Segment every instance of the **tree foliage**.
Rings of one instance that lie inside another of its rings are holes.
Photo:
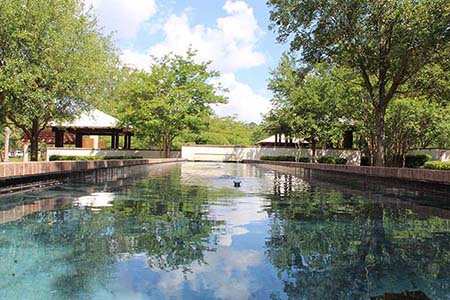
[[[445,147],[448,143],[450,132],[450,113],[449,108],[435,103],[420,99],[412,98],[400,98],[394,100],[387,111],[386,122],[386,134],[387,138],[386,143],[386,157],[388,165],[395,166],[405,166],[405,159],[408,150],[414,148],[425,148],[431,146],[441,146]]]
[[[370,104],[370,113],[373,114],[374,130],[375,156],[377,165],[384,165],[385,125],[386,109],[396,94],[403,89],[404,85],[420,75],[430,66],[440,66],[444,60],[448,58],[450,46],[450,4],[447,0],[393,1],[387,0],[377,1],[355,0],[348,1],[280,0],[268,0],[272,28],[277,29],[279,42],[290,42],[291,49],[301,51],[302,58],[305,62],[314,63],[325,61],[352,68],[359,73],[365,90],[365,97]]]
[[[252,123],[248,123],[240,121],[234,116],[221,117],[213,116],[207,120],[207,126],[199,133],[193,133],[189,132],[179,137],[176,141],[178,144],[189,143],[219,145],[231,145],[248,146],[253,144],[263,138],[259,125]]]
[[[352,73],[344,69],[334,68],[324,64],[318,64],[312,67],[306,68],[299,66],[293,57],[286,54],[282,57],[279,67],[273,71],[269,86],[274,95],[273,102],[273,109],[266,117],[264,126],[274,133],[281,133],[291,137],[306,138],[312,146],[314,156],[316,147],[320,142],[324,145],[331,142],[337,145],[342,135],[343,131],[351,125],[351,114],[349,114],[348,106],[355,96],[354,91],[346,85],[346,81],[351,79]]]
[[[108,38],[101,35],[95,19],[90,13],[85,11],[80,0],[54,0],[44,1],[0,0],[0,39],[4,42],[0,43],[0,105],[4,115],[31,140],[32,161],[37,159],[39,133],[52,121],[71,119],[82,111],[98,101],[109,87],[109,81],[117,61],[115,53]]]
[[[148,145],[159,144],[167,157],[174,140],[178,136],[183,132],[199,132],[206,124],[207,118],[213,114],[211,104],[224,103],[227,99],[222,95],[223,89],[219,86],[211,84],[210,80],[218,76],[218,72],[209,70],[210,62],[195,63],[195,53],[189,50],[185,57],[178,55],[169,54],[161,58],[155,58],[150,72],[134,70],[130,72],[119,90],[119,114],[124,124],[133,126],[138,136],[148,141]]]

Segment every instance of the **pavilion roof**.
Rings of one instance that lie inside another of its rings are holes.
[[[93,128],[97,129],[110,128],[120,128],[119,121],[115,118],[97,109],[92,109],[91,111],[84,113],[74,120],[69,122],[64,122],[60,123],[56,122],[52,122],[48,125],[51,127],[76,128]]]

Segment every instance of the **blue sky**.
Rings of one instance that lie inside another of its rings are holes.
[[[270,92],[266,89],[269,71],[275,67],[282,52],[286,47],[275,42],[275,34],[268,30],[269,19],[268,10],[264,0],[84,0],[86,4],[92,7],[101,24],[107,32],[115,32],[114,39],[121,52],[122,62],[136,68],[149,69],[152,63],[150,54],[160,56],[170,52],[184,54],[189,46],[197,50],[199,60],[213,60],[212,68],[221,72],[221,76],[216,80],[229,90],[229,103],[214,108],[219,116],[236,115],[240,120],[259,122],[262,114],[269,109]]]

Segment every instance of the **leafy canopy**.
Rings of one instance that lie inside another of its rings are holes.
[[[0,56],[0,109],[7,118],[23,131],[31,141],[32,153],[37,154],[37,138],[40,132],[51,120],[55,121],[71,119],[82,111],[104,98],[104,94],[110,87],[110,80],[117,64],[117,57],[108,37],[102,35],[94,17],[86,11],[79,0],[50,0],[46,1],[0,0]]]
[[[359,73],[365,90],[365,101],[370,103],[368,114],[373,114],[376,165],[384,165],[385,119],[386,109],[393,98],[406,84],[419,78],[433,66],[435,73],[445,69],[444,65],[450,53],[450,2],[446,0],[407,0],[403,1],[381,0],[377,1],[355,0],[317,1],[313,0],[268,0],[272,28],[277,30],[279,42],[289,42],[293,51],[299,51],[303,61],[312,64],[325,61],[339,66],[350,67]],[[424,91],[424,86],[419,79],[416,84],[408,87]]]
[[[129,73],[119,92],[120,102],[118,111],[124,124],[133,126],[138,136],[147,140],[149,144],[159,144],[167,154],[174,139],[184,131],[196,132],[205,127],[207,118],[213,113],[211,105],[218,103],[226,103],[226,98],[221,94],[225,91],[219,86],[212,84],[211,80],[219,75],[217,71],[209,71],[210,62],[195,63],[195,52],[189,50],[185,56],[169,54],[161,58],[155,58],[150,72],[136,70]]]

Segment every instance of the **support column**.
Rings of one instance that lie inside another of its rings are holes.
[[[55,147],[61,148],[64,147],[64,131],[60,130],[56,130],[55,133]]]
[[[130,134],[128,137],[128,150],[131,150],[131,140],[132,136]]]
[[[130,137],[127,133],[124,137],[124,148],[125,150],[129,150],[130,148]]]
[[[116,149],[115,142],[115,136],[113,133],[111,136],[111,149]]]
[[[345,131],[344,136],[344,144],[343,142],[344,149],[352,149],[353,147],[353,131],[351,130],[347,130],[349,131]]]
[[[119,143],[119,134],[116,134],[115,137],[116,141],[115,139],[115,149],[119,149],[120,144]]]
[[[76,134],[76,138],[75,145],[76,148],[82,148],[83,136],[82,134]]]
[[[27,142],[23,144],[23,162],[28,162],[29,160],[28,149],[29,151],[29,144],[30,146],[29,142]]]

